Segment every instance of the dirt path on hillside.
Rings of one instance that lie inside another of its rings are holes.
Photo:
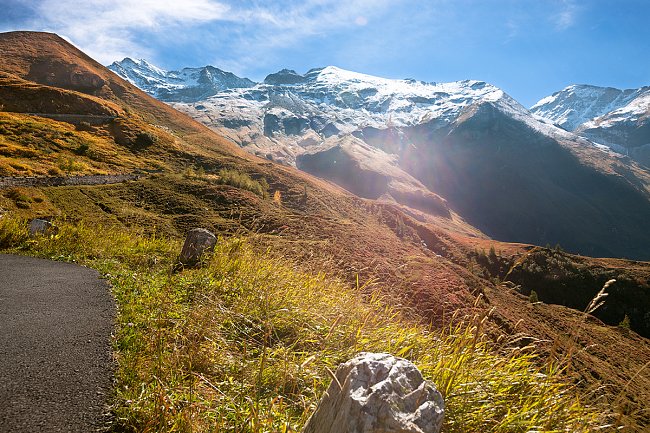
[[[96,271],[76,265],[34,258],[0,254],[0,432],[88,432],[105,430],[109,419],[106,406],[112,383],[112,364],[111,333],[113,329],[115,308],[108,284],[100,279]]]
[[[143,176],[141,173],[134,173],[130,174],[104,175],[81,175],[61,177],[36,176],[24,177],[0,177],[0,189],[15,187],[41,187],[58,186],[81,185],[96,185],[120,183],[132,180],[136,180]]]

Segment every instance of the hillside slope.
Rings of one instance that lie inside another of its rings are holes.
[[[61,113],[82,115],[97,102],[116,111],[116,119],[102,119],[98,125],[83,125],[74,117],[43,120],[24,107],[22,113],[2,113],[11,123],[11,134],[2,133],[3,149],[12,147],[11,161],[0,151],[0,165],[21,164],[36,173],[56,154],[73,155],[91,168],[93,157],[72,152],[79,145],[63,139],[96,140],[98,152],[111,147],[105,166],[95,168],[109,172],[145,169],[158,172],[137,181],[112,185],[0,189],[0,211],[26,217],[63,217],[102,224],[120,230],[134,230],[181,238],[187,230],[200,225],[223,235],[247,235],[260,253],[283,255],[304,270],[323,271],[342,277],[352,287],[370,281],[394,304],[414,319],[437,326],[476,308],[494,308],[490,329],[494,335],[523,333],[530,341],[540,339],[540,353],[550,348],[544,341],[564,345],[561,335],[582,319],[579,312],[609,277],[622,280],[615,303],[600,316],[606,323],[588,320],[581,331],[581,345],[597,344],[597,350],[580,351],[576,377],[584,385],[605,383],[615,394],[620,392],[627,424],[649,426],[644,396],[650,384],[646,375],[630,380],[649,358],[650,347],[646,327],[649,264],[585,258],[528,245],[494,242],[468,223],[451,206],[436,214],[399,204],[358,197],[326,181],[292,168],[250,155],[206,127],[149,96],[108,71],[56,35],[22,32],[0,34],[0,51],[8,54],[0,59],[0,71],[19,84],[7,84],[11,96],[39,85],[46,96],[61,95],[60,101],[74,100],[76,105],[61,102],[51,105],[62,109]],[[233,171],[263,185],[262,178],[268,183],[268,195],[255,193],[240,183],[223,180]],[[44,130],[56,137],[60,146],[46,147],[37,139]],[[633,331],[624,333],[614,326],[628,314]],[[527,295],[533,287],[546,304],[530,305]],[[139,133],[151,133],[157,138],[143,145],[138,144]],[[458,122],[454,134],[464,134],[463,122]],[[498,128],[510,128],[508,122],[498,123]],[[498,283],[503,280],[512,281],[510,287]],[[466,116],[467,125],[477,117]],[[570,308],[549,303],[566,303]],[[31,122],[44,124],[26,127]]]

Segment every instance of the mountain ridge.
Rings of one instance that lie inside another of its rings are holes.
[[[178,71],[166,71],[142,59],[136,60],[126,57],[121,61],[112,63],[108,68],[136,86],[150,92],[152,96],[164,101],[192,102],[212,96],[219,92],[230,88],[249,87],[253,86],[254,82],[246,78],[240,78],[233,74],[212,66],[196,67],[197,68],[186,67]]]
[[[313,69],[304,74],[285,69],[269,76],[266,81],[247,88],[231,88],[197,102],[168,102],[175,108],[202,122],[249,152],[289,165],[293,165],[336,183],[362,197],[413,205],[421,195],[441,197],[448,207],[490,236],[509,241],[565,245],[569,250],[589,255],[646,257],[641,245],[631,255],[626,244],[633,245],[640,222],[629,216],[640,212],[649,216],[650,174],[611,148],[556,126],[552,121],[536,116],[500,89],[483,81],[467,80],[445,83],[429,83],[413,80],[393,80],[327,66]],[[576,221],[588,218],[595,208],[609,216],[591,222],[600,227],[592,232]],[[609,200],[622,208],[635,208],[631,214],[603,208],[599,201],[610,194]],[[491,204],[501,201],[502,191],[512,191],[519,201],[503,203],[500,210]],[[588,179],[606,186],[608,193],[597,197]],[[458,150],[469,145],[483,162],[478,167],[467,152]],[[597,246],[593,240],[598,232],[607,233],[608,241]],[[573,217],[565,218],[549,211],[560,206]],[[560,158],[567,173],[559,173],[552,158]],[[513,180],[520,185],[528,184],[528,194],[513,189]],[[501,222],[512,219],[523,222],[515,227]],[[356,180],[346,179],[340,164],[348,166],[348,176]],[[480,194],[489,185],[489,198],[481,199]],[[528,166],[537,180],[520,169]],[[431,213],[438,213],[438,206],[431,201]],[[562,199],[561,203],[549,193],[552,189]],[[538,162],[531,166],[529,159],[535,154]],[[464,174],[471,165],[475,173]],[[361,150],[367,144],[373,151]],[[559,184],[558,177],[567,180]]]

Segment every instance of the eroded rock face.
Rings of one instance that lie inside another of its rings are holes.
[[[316,410],[303,429],[304,433],[438,433],[442,426],[444,411],[444,402],[442,396],[431,382],[425,381],[417,367],[407,360],[382,353],[361,353],[353,359],[339,366],[336,372],[336,379],[331,384]]]
[[[182,264],[190,266],[197,264],[200,260],[202,255],[205,253],[213,250],[216,244],[216,236],[208,230],[200,228],[196,228],[189,231],[186,237],[179,259]]]

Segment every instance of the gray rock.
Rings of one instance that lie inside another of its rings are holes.
[[[264,84],[277,85],[291,85],[303,83],[307,81],[307,78],[297,73],[296,71],[288,69],[283,69],[276,73],[270,74],[264,79]]]
[[[200,260],[202,255],[206,252],[213,251],[217,240],[215,235],[206,229],[196,228],[190,230],[187,234],[179,259],[182,264],[191,266],[197,264]]]
[[[332,382],[319,404],[317,409],[303,429],[303,433],[437,433],[441,430],[444,413],[444,402],[442,396],[432,383],[424,380],[419,370],[410,361],[382,353],[361,353],[353,359],[339,366],[336,372],[336,379]]]
[[[53,235],[58,232],[58,228],[50,222],[46,220],[40,219],[33,219],[30,223],[29,231],[30,237],[34,237],[38,235]]]

